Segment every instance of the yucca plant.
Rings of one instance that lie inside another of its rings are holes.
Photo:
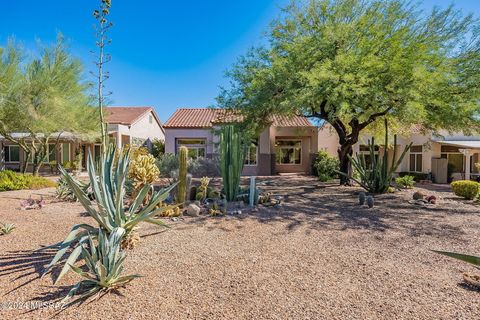
[[[125,252],[121,252],[121,243],[122,239],[125,234],[125,229],[121,228],[116,228],[108,234],[100,228],[96,232],[97,243],[95,246],[94,236],[88,234],[88,251],[86,243],[78,247],[81,249],[82,257],[88,270],[87,272],[78,267],[70,264],[70,268],[76,273],[85,279],[74,285],[65,298],[60,303],[64,308],[81,300],[86,299],[95,295],[99,296],[103,293],[107,293],[111,290],[117,289],[124,286],[134,279],[141,276],[137,275],[132,275],[122,276],[123,266],[125,258]]]
[[[385,149],[382,157],[376,157],[375,142],[373,137],[369,142],[369,155],[371,160],[368,164],[364,154],[357,155],[356,158],[349,156],[348,157],[351,162],[354,169],[358,174],[358,177],[349,177],[370,193],[380,194],[386,192],[390,186],[395,172],[413,143],[406,146],[398,159],[396,159],[397,153],[396,155],[397,136],[394,134],[393,153],[391,163],[389,163],[388,158],[387,145],[388,147],[388,124],[385,118],[385,138],[384,145]],[[347,176],[344,172],[337,171],[340,175]]]
[[[235,201],[239,191],[241,173],[243,169],[245,158],[245,144],[243,143],[241,134],[235,125],[224,125],[220,132],[220,142],[219,146],[220,156],[220,166],[223,183],[223,191],[228,202],[229,201]]]
[[[10,223],[3,223],[5,224],[0,224],[0,235],[6,235],[10,233],[16,228],[14,224]]]
[[[157,205],[166,199],[174,185],[154,193],[143,206],[144,201],[151,189],[151,184],[145,184],[131,202],[130,206],[126,207],[124,201],[126,192],[125,183],[128,173],[128,167],[130,159],[128,151],[120,155],[117,162],[115,162],[115,147],[109,146],[106,155],[101,157],[97,178],[95,165],[91,154],[89,154],[87,168],[96,204],[95,207],[87,195],[75,181],[73,177],[60,166],[60,171],[89,215],[98,223],[98,227],[86,224],[78,224],[74,226],[64,241],[53,245],[46,248],[57,247],[58,251],[52,260],[46,267],[45,274],[49,272],[67,253],[71,248],[72,250],[55,282],[59,281],[69,270],[71,265],[78,259],[82,251],[82,245],[88,241],[89,236],[96,236],[99,228],[109,234],[119,227],[125,229],[125,239],[135,239],[132,235],[138,227],[138,223],[145,222],[168,227],[163,221],[153,218],[158,214],[172,207],[158,207]],[[125,247],[131,247],[127,243]]]

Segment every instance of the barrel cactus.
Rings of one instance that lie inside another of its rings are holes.
[[[367,198],[366,196],[366,202],[369,208],[373,208],[374,204],[374,198],[372,196],[368,196]]]
[[[361,205],[364,205],[366,200],[366,196],[365,192],[360,192],[358,197],[359,201],[360,206]]]

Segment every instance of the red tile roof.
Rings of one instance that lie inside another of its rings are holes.
[[[166,128],[209,128],[214,123],[241,121],[241,116],[234,114],[223,109],[195,108],[182,108],[176,110],[172,116],[167,121],[164,126]],[[313,126],[307,118],[300,116],[295,116],[291,117],[280,115],[272,115],[272,126],[277,127],[298,127]]]
[[[143,115],[148,112],[153,111],[153,107],[106,107],[105,110],[106,110],[105,114],[106,120],[109,124],[116,124],[131,125],[136,121]]]

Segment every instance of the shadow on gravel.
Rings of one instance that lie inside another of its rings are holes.
[[[52,259],[55,253],[55,250],[47,249],[46,250],[32,251],[11,251],[0,256],[0,277],[15,274],[19,275],[12,280],[16,281],[28,278],[27,280],[7,293],[6,294],[10,293],[30,283],[35,280],[40,278],[44,271],[45,267]],[[33,278],[29,277],[33,276]]]

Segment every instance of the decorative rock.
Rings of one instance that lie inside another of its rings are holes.
[[[199,215],[201,210],[201,208],[195,204],[191,204],[187,207],[186,214],[189,216],[193,216],[195,217]]]
[[[423,200],[425,196],[425,194],[423,192],[419,191],[418,191],[414,193],[413,196],[413,200]]]

